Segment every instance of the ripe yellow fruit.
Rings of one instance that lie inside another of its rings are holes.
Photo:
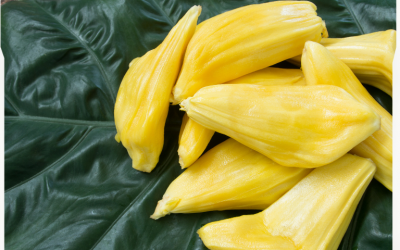
[[[213,17],[200,24],[188,46],[180,74],[173,91],[173,104],[178,104],[184,99],[192,96],[200,89],[206,86],[224,83],[250,73],[267,67],[297,55],[301,54],[305,42],[309,40],[320,42],[322,34],[327,37],[325,25],[321,18],[317,16],[316,7],[313,3],[305,1],[277,1],[268,3],[251,5],[235,9]]]
[[[387,30],[358,36],[343,38],[323,38],[320,43],[331,52],[335,56],[344,62],[353,72],[362,83],[368,84],[378,88],[392,96],[392,64],[396,47],[396,30]],[[288,60],[299,66],[300,65],[301,55]]]
[[[193,213],[217,210],[248,209],[256,209],[263,210],[277,200],[311,171],[311,169],[283,167],[257,152],[239,143],[232,139],[229,139],[224,142],[216,146],[205,154],[171,183],[164,195],[162,200],[159,201],[155,211],[151,218],[157,219],[171,213]]]
[[[182,101],[181,106],[194,121],[207,128],[229,136],[241,143],[263,154],[281,165],[308,168],[320,167],[334,161],[379,129],[380,123],[380,117],[368,106],[357,101],[349,94],[341,88],[333,86],[264,86],[248,84],[222,84],[202,88],[195,96]]]
[[[212,137],[215,132],[206,128],[198,124],[191,119],[190,120],[185,113],[182,123],[179,138],[179,149],[178,147],[179,162],[183,170],[191,165],[199,158],[206,148]]]
[[[251,73],[225,83],[228,84],[254,84],[267,86],[284,85],[293,85],[302,86],[306,85],[303,73],[300,69],[288,69],[272,67],[267,67],[267,68]]]
[[[183,120],[179,137],[179,147],[178,152],[179,158],[179,162],[182,168],[187,168],[201,156],[207,146],[213,135],[214,131],[206,128],[195,122],[185,114]],[[300,69],[286,69],[271,67],[269,67],[264,69],[251,73],[226,83],[229,84],[237,84],[239,83],[265,85],[265,86],[274,85],[306,85],[303,73]]]
[[[307,42],[302,57],[302,67],[305,78],[308,85],[334,85],[343,88],[357,100],[373,109],[381,118],[381,129],[374,133],[364,141],[355,147],[351,152],[363,157],[372,159],[377,166],[375,178],[390,190],[392,190],[392,116],[380,105],[375,100],[362,85],[347,65],[337,58],[328,50],[320,44],[312,42]]]
[[[314,170],[277,201],[264,211],[254,215],[247,215],[210,223],[198,230],[199,235],[205,245],[211,250],[248,250],[252,249],[295,250],[301,249],[314,250],[336,250],[341,242],[359,201],[368,185],[372,179],[375,171],[375,167],[372,161],[356,156],[347,154],[338,160],[328,165]]]
[[[190,119],[185,113],[183,120],[179,137],[179,147],[178,152],[179,158],[179,162],[182,168],[187,168],[201,156],[211,139],[215,131],[206,128]],[[269,86],[276,85],[295,85],[302,86],[306,84],[303,73],[300,69],[286,69],[271,67],[269,67],[264,69],[251,73],[231,81],[227,82],[227,84],[253,84]]]
[[[117,134],[115,138],[119,143],[120,140],[132,159],[132,165],[135,169],[146,172],[151,172],[158,162],[163,145],[164,137],[164,128],[169,106],[169,97],[172,89],[180,70],[187,45],[195,31],[198,17],[201,11],[201,6],[193,6],[185,15],[172,29],[163,42],[155,49],[148,52],[140,58],[135,59],[131,62],[130,67],[123,79],[119,89],[115,106],[114,113]]]

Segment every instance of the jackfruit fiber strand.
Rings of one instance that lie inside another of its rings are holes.
[[[334,162],[314,170],[277,201],[264,211],[254,215],[247,215],[210,223],[199,229],[198,233],[204,244],[211,250],[249,250],[253,249],[288,250],[308,249],[313,250],[336,250],[341,242],[357,206],[365,190],[372,179],[375,171],[375,165],[371,160],[347,154]]]
[[[192,96],[203,87],[223,83],[264,68],[301,54],[305,42],[309,40],[319,42],[322,36],[327,37],[325,25],[321,18],[317,16],[316,7],[313,3],[305,1],[277,1],[267,3],[250,5],[229,11],[211,18],[201,23],[198,27],[188,46],[180,74],[173,90],[172,104],[177,104],[187,98]]]
[[[117,132],[115,139],[123,144],[132,159],[132,165],[135,169],[146,172],[151,172],[158,162],[164,141],[164,128],[169,106],[169,98],[173,85],[174,85],[181,67],[185,51],[188,43],[195,31],[198,17],[201,11],[201,6],[193,6],[178,23],[174,26],[165,39],[157,48],[148,52],[140,58],[135,59],[130,63],[130,67],[123,79],[119,89],[115,106],[114,113],[115,121]]]
[[[154,213],[150,218],[157,219],[171,213],[194,213],[217,210],[250,209],[256,209],[263,210],[277,200],[311,171],[312,169],[284,167],[274,162],[263,155],[245,146],[230,138],[210,150],[197,160],[191,167],[186,170],[171,183],[163,197],[158,203]]]
[[[199,158],[206,148],[214,133],[214,131],[206,128],[189,118],[184,114],[179,137],[179,147],[178,152],[179,158],[179,162],[182,168],[183,169],[188,167],[192,164]],[[306,85],[303,73],[300,69],[286,69],[271,67],[270,67],[251,73],[226,83],[229,84],[255,84],[268,86],[271,85],[297,85],[301,86]]]
[[[377,166],[375,178],[392,192],[392,117],[369,93],[363,86],[348,66],[336,57],[330,51],[320,44],[312,42],[307,42],[302,57],[302,68],[306,81],[307,85],[334,85],[342,88],[352,95],[359,102],[369,106],[372,109],[381,117],[381,128],[352,149],[351,152],[363,157],[372,159]]]
[[[320,167],[336,160],[380,128],[380,117],[372,108],[359,102],[341,88],[327,85],[315,86],[265,86],[249,84],[221,84],[202,88],[194,96],[184,100],[181,104],[182,109],[186,111],[189,118],[207,128],[226,135],[259,152],[283,166],[309,168]]]
[[[342,38],[322,38],[320,43],[339,59],[343,61],[353,72],[360,81],[365,84],[368,84],[380,89],[392,97],[392,65],[394,57],[394,53],[396,48],[396,30],[386,30],[357,36]],[[301,60],[301,55],[287,60],[296,65],[300,66]]]

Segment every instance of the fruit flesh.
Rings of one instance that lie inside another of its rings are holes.
[[[357,101],[349,94],[339,87],[331,86],[265,86],[246,84],[222,84],[203,88],[190,98],[181,103],[182,109],[186,111],[189,117],[206,128],[222,133],[263,154],[274,161],[284,166],[310,168],[319,167],[334,161],[379,129],[380,123],[380,117],[368,106]]]
[[[169,103],[168,101],[171,91],[179,72],[187,45],[194,33],[196,26],[198,17],[201,11],[201,7],[194,5],[185,15],[172,29],[163,42],[155,49],[148,52],[140,58],[135,59],[130,63],[130,67],[123,79],[119,89],[115,106],[114,113],[115,121],[117,132],[115,139],[123,144],[132,159],[132,167],[138,170],[146,172],[151,172],[157,164],[163,146],[165,121],[167,116]]]
[[[162,200],[159,201],[156,209],[151,218],[156,219],[160,218],[170,213],[193,213],[217,210],[248,209],[264,209],[277,200],[311,171],[311,169],[283,167],[257,152],[243,145],[232,139],[228,139],[207,152],[190,167],[171,183],[164,195]]]
[[[210,249],[226,250],[265,249],[277,250],[281,249],[288,250],[308,249],[325,250],[332,250],[337,249],[350,222],[358,203],[368,185],[372,179],[375,171],[375,166],[372,161],[353,155],[347,154],[334,162],[314,170],[275,203],[261,213],[228,219],[207,224],[198,230],[199,235],[205,245]]]
[[[197,160],[204,151],[211,139],[215,131],[210,130],[195,122],[184,114],[179,137],[179,147],[178,152],[179,158],[179,162],[182,168],[187,168]],[[225,84],[254,84],[268,86],[280,85],[301,86],[306,85],[303,73],[300,69],[286,69],[271,67],[269,67],[264,69],[251,73],[228,82]]]
[[[268,3],[251,5],[229,11],[209,19],[200,24],[188,46],[181,72],[174,88],[172,102],[176,104],[193,95],[203,87],[223,83],[264,68],[300,54],[306,41],[310,40],[319,42],[322,35],[327,36],[325,25],[321,18],[316,15],[316,7],[313,3],[305,1],[278,1]]]
[[[340,38],[322,38],[320,43],[339,59],[343,61],[353,72],[362,83],[368,84],[378,88],[392,96],[392,65],[394,57],[394,53],[396,48],[396,30],[387,30],[352,37]],[[288,60],[300,67],[301,55]]]
[[[360,156],[372,159],[378,167],[374,177],[392,192],[392,117],[368,92],[363,86],[347,65],[337,58],[328,50],[319,44],[311,42],[307,42],[302,57],[302,67],[305,78],[308,85],[332,85],[340,87],[344,89],[360,102],[372,108],[381,118],[381,128],[352,149],[351,152]]]
[[[206,128],[198,124],[193,120],[188,118],[186,113],[183,118],[179,139],[179,149],[178,147],[179,162],[182,168],[182,169],[186,168],[190,166],[199,158],[206,148],[212,137],[215,132]]]
[[[300,69],[288,69],[272,67],[267,67],[267,68],[251,73],[230,81],[226,82],[226,84],[254,84],[267,86],[284,85],[291,85],[302,86],[306,85],[303,73]]]

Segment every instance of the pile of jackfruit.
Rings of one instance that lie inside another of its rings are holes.
[[[209,223],[197,231],[205,245],[211,249],[337,249],[361,197],[373,177],[392,191],[392,116],[373,99],[360,82],[372,85],[392,96],[392,62],[394,57],[396,32],[392,30],[345,38],[329,38],[325,23],[317,14],[315,4],[305,1],[278,1],[238,8],[213,17],[197,25],[201,7],[193,6],[172,29],[161,44],[141,57],[133,60],[120,86],[115,107],[116,140],[122,143],[132,159],[132,168],[150,173],[157,165],[164,141],[164,129],[170,102],[185,111],[179,136],[179,162],[182,168],[188,168],[169,186],[151,218],[158,219],[171,213],[195,213],[215,210],[252,209],[264,210],[260,213]],[[215,131],[231,137],[202,155]],[[284,60],[300,65],[302,69],[286,69],[269,67]]]

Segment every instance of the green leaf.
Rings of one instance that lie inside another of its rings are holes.
[[[113,109],[118,88],[131,60],[160,44],[172,27],[190,7],[197,4],[203,7],[200,21],[234,8],[260,2],[249,0],[220,1],[206,0],[193,1],[163,0],[59,0],[55,1],[39,0],[10,1],[2,6],[1,45],[5,61],[5,249],[206,249],[195,231],[209,222],[258,211],[228,211],[181,215],[171,215],[156,221],[149,218],[169,184],[181,173],[177,155],[177,141],[182,114],[177,107],[171,107],[166,126],[165,143],[159,164],[151,174],[142,173],[132,169],[130,159],[125,149],[114,140],[115,130],[113,119]],[[379,183],[373,180],[361,201],[339,249],[390,249],[392,240],[392,194]],[[395,28],[395,1],[355,0],[315,0],[319,15],[325,20],[331,37],[341,37]],[[386,109],[391,110],[391,98],[384,93],[372,87],[367,88]],[[216,134],[208,148],[226,139],[224,135]]]

